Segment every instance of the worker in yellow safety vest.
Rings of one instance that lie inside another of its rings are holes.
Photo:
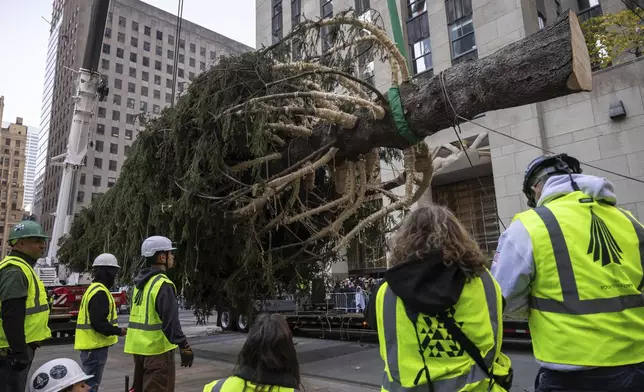
[[[538,392],[555,391],[644,391],[644,298],[642,294],[644,270],[644,227],[631,213],[618,206],[613,184],[603,178],[581,174],[580,161],[566,154],[539,156],[527,166],[523,187],[530,210],[517,214],[500,239],[492,270],[507,301],[506,311],[511,315],[528,318],[535,357],[541,365],[536,387]]]
[[[452,213],[444,207],[433,205],[415,209],[405,219],[393,240],[390,261],[392,266],[385,274],[385,280],[374,289],[375,296],[368,304],[365,315],[368,325],[377,331],[381,356],[386,367],[381,391],[396,392],[431,392],[486,391],[503,392],[509,389],[512,379],[512,371],[509,358],[501,353],[503,300],[499,288],[487,268],[489,261],[481,252],[477,244]]]
[[[115,256],[107,252],[96,257],[92,265],[94,276],[94,281],[85,292],[82,298],[76,325],[74,349],[81,351],[80,356],[84,374],[94,376],[86,382],[91,388],[91,392],[98,392],[103,373],[107,360],[109,347],[118,342],[118,336],[126,336],[127,328],[119,328],[117,311],[114,299],[110,291],[114,284],[120,267]]]
[[[174,252],[176,248],[168,238],[160,236],[151,236],[144,241],[141,248],[141,253],[149,267],[142,269],[134,280],[135,285],[129,322],[125,343],[125,352],[134,355],[134,392],[173,392],[175,387],[175,348],[180,347],[181,366],[191,367],[194,359],[193,353],[182,330],[179,318],[175,284],[166,275],[167,270],[174,267]]]
[[[298,392],[301,384],[299,365],[291,331],[284,317],[279,314],[269,314],[263,313],[256,318],[239,355],[235,373],[231,376],[211,382],[204,387],[203,392],[240,392],[244,391]]]
[[[51,332],[48,327],[49,309],[45,287],[33,268],[37,261],[44,251],[47,237],[41,225],[35,221],[27,220],[17,224],[10,229],[9,240],[11,251],[0,263],[0,392],[25,391],[29,371],[36,349],[41,342],[51,337]]]

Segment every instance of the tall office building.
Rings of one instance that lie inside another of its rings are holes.
[[[615,175],[621,173],[642,179],[644,175],[644,88],[644,57],[595,73],[593,91],[509,109],[485,113],[476,122],[513,137],[519,141],[486,130],[472,123],[461,124],[461,138],[471,143],[478,135],[488,134],[480,152],[470,153],[473,169],[464,154],[450,166],[433,177],[431,188],[420,201],[447,205],[473,235],[486,255],[493,257],[503,225],[509,225],[514,214],[527,208],[521,185],[525,168],[532,159],[543,153],[543,149],[568,153],[582,160],[612,171],[606,172],[585,166],[583,171],[613,180],[623,206],[644,218],[644,186],[640,183]],[[618,0],[402,0],[396,2],[408,55],[408,66],[414,77],[436,75],[453,65],[491,55],[503,47],[538,31],[556,20],[558,16],[570,9],[576,12],[581,23],[591,17],[624,10],[629,3]],[[381,0],[256,0],[256,43],[258,47],[278,42],[297,24],[306,19],[329,18],[352,7],[362,20],[373,20],[379,15],[389,36],[393,40],[388,2]],[[356,75],[384,92],[391,86],[389,63],[375,60],[367,51],[355,61]],[[337,265],[333,272],[339,275],[349,273],[382,272],[387,266],[384,258],[369,259],[363,250],[352,249],[353,243],[347,251],[348,265]],[[438,132],[425,140],[431,146],[458,145],[458,139],[451,128]],[[396,178],[401,171],[401,165],[391,167],[381,164],[381,179],[386,181]],[[610,106],[624,107],[623,117],[609,117]],[[447,156],[450,151],[450,147],[439,150],[439,156]],[[322,44],[333,45],[323,31]],[[404,190],[401,186],[394,191],[399,194]]]
[[[115,184],[129,148],[137,135],[137,116],[142,113],[157,114],[172,102],[173,78],[175,57],[177,61],[176,91],[181,92],[195,76],[209,67],[222,55],[242,53],[253,49],[188,21],[182,21],[180,36],[176,36],[176,16],[138,0],[112,0],[101,48],[95,48],[101,51],[99,71],[107,77],[110,91],[105,101],[98,104],[96,115],[96,124],[90,132],[91,144],[86,157],[86,165],[75,173],[70,211],[76,212]],[[65,152],[72,114],[75,74],[68,69],[79,69],[86,44],[90,9],[86,1],[67,0],[63,7],[58,54],[59,59],[56,73],[47,154],[48,160]],[[59,166],[47,166],[42,185],[41,220],[46,231],[51,232],[62,172]],[[175,42],[179,47],[175,53]]]
[[[33,213],[33,202],[35,186],[35,175],[39,136],[39,129],[34,127],[27,127],[27,135],[25,153],[24,184],[24,194],[22,207],[25,212],[30,214]]]

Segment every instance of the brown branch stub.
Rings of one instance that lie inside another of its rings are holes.
[[[234,172],[242,171],[251,167],[260,165],[267,162],[283,158],[281,153],[274,153],[269,155],[262,157],[257,158],[249,161],[243,162],[234,166],[230,167],[229,171]]]

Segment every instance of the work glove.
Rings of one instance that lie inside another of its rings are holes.
[[[194,357],[194,356],[193,352],[191,348],[187,343],[184,348],[180,348],[181,364],[182,367],[191,367],[193,363]]]
[[[16,352],[18,353],[11,352],[7,358],[12,369],[16,372],[20,372],[28,368],[30,364],[28,356],[26,352]]]

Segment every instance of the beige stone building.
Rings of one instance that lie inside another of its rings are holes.
[[[18,117],[15,123],[10,123],[7,128],[0,127],[0,160],[1,164],[0,187],[0,226],[2,230],[0,233],[0,240],[1,246],[0,257],[3,258],[8,252],[8,235],[11,228],[22,220],[23,216],[22,206],[23,204],[24,186],[25,150],[27,138],[27,126],[22,124],[23,119]],[[0,125],[2,122],[2,117],[4,106],[4,99],[0,96]]]
[[[492,130],[488,130],[472,123],[461,124],[462,138],[471,141],[483,133],[484,140],[479,151],[470,151],[473,168],[464,156],[445,170],[436,173],[430,190],[420,202],[433,201],[448,206],[474,235],[485,253],[492,257],[504,226],[509,225],[514,214],[526,209],[526,201],[521,190],[526,165],[545,150],[567,153],[592,166],[582,165],[584,172],[608,178],[614,183],[620,204],[644,219],[644,184],[638,181],[644,180],[644,60],[640,58],[594,73],[593,91],[515,108],[485,113],[474,121]],[[418,0],[398,0],[397,4],[413,74],[435,74],[458,63],[488,56],[506,45],[536,32],[571,8],[581,21],[605,13],[625,10],[625,4],[619,0]],[[392,39],[387,0],[257,0],[257,47],[276,42],[305,17],[311,19],[330,16],[351,7],[368,19],[370,8],[379,12]],[[388,64],[375,61],[360,65],[357,75],[369,80],[383,92],[391,85]],[[338,275],[383,271],[386,266],[384,260],[354,260],[350,257],[347,263],[334,265],[333,272]],[[445,129],[426,139],[430,146],[448,146],[440,152],[446,156],[451,145],[457,145],[457,138],[453,129]],[[382,166],[382,181],[396,178],[401,168]],[[624,116],[611,118],[608,111],[610,106],[624,106]]]

